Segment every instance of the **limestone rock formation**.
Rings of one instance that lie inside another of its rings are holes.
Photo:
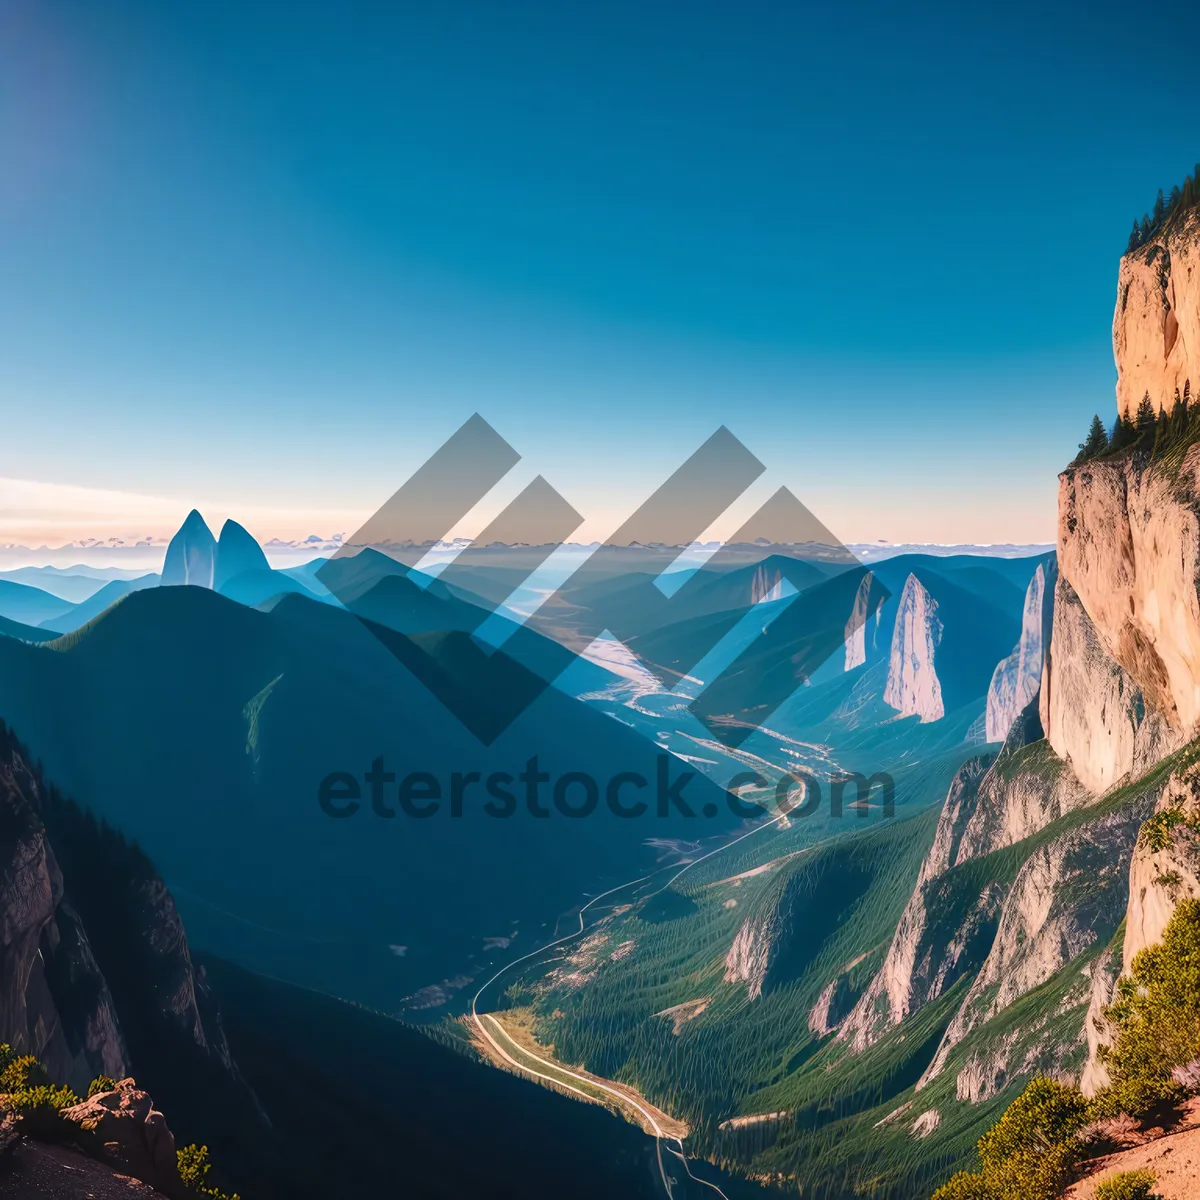
[[[1152,800],[1143,797],[1115,812],[1103,813],[1033,852],[1024,862],[1004,902],[992,948],[946,1032],[920,1087],[943,1071],[951,1052],[969,1033],[1054,976],[1071,961],[1098,942],[1107,944],[1123,918],[1129,897],[1129,864],[1138,832],[1151,807]],[[1005,1056],[992,1047],[992,1075]],[[972,1093],[979,1098],[985,1089],[976,1086]],[[959,1091],[969,1090],[960,1082]]]
[[[959,867],[1035,835],[1056,820],[1090,802],[1092,797],[1041,739],[1034,698],[1010,728],[1009,738],[999,755],[971,759],[955,774],[940,815],[934,839],[880,970],[840,1028],[839,1037],[850,1040],[855,1049],[863,1049],[906,1018],[940,996],[961,977],[979,971],[992,952],[1006,903],[1008,887],[990,883],[973,890],[958,885]]]
[[[942,691],[935,667],[935,656],[944,632],[936,601],[913,573],[909,574],[900,598],[893,634],[884,701],[903,716],[917,715],[923,723],[940,719],[945,714]]]
[[[1020,640],[993,672],[986,713],[987,740],[1005,740],[999,756],[967,763],[956,775],[943,806],[935,836],[879,971],[836,1032],[853,1053],[869,1047],[962,981],[963,995],[919,1084],[941,1097],[951,1074],[959,1102],[987,1102],[1032,1073],[1075,1079],[1091,1094],[1107,1080],[1097,1052],[1110,1035],[1104,1016],[1121,973],[1143,947],[1157,942],[1180,899],[1200,895],[1200,769],[1189,746],[1200,732],[1200,445],[1165,464],[1142,448],[1085,462],[1060,476],[1057,568],[1043,567],[1028,589]],[[1172,405],[1176,388],[1200,389],[1200,219],[1195,213],[1123,260],[1114,334],[1120,409],[1131,415],[1147,391],[1158,408]],[[910,576],[900,603],[886,695],[893,708],[928,719],[935,708],[928,680],[942,633],[936,601]],[[813,1034],[835,1024],[831,984],[808,1015]],[[942,684],[951,678],[946,650]]]
[[[210,588],[214,587],[214,574],[216,554],[216,543],[210,530],[199,512],[193,509],[168,545],[162,572],[161,585],[166,586],[189,585]]]
[[[993,769],[987,773],[976,790],[952,788],[930,859],[941,870],[1016,844],[1036,834],[1061,817],[1090,803],[1093,797],[1039,735],[1040,729],[1033,701],[1010,730],[1009,737]]]
[[[1128,971],[1139,951],[1160,941],[1175,908],[1182,899],[1200,897],[1200,767],[1192,766],[1171,773],[1158,795],[1155,811],[1161,823],[1162,846],[1148,837],[1142,838],[1133,857],[1130,873],[1130,897],[1122,955],[1124,971]]]
[[[1057,576],[1056,565],[1051,561],[1037,567],[1027,589],[1023,613],[1021,636],[1013,652],[997,665],[989,687],[986,705],[986,738],[988,742],[1003,742],[1013,722],[1038,693],[1045,657],[1045,648],[1050,636],[1054,586]]]
[[[977,968],[989,950],[1003,897],[1000,890],[989,886],[964,897],[946,877],[958,843],[949,830],[965,807],[969,806],[991,767],[988,759],[971,760],[957,773],[940,819],[935,844],[923,864],[915,889],[902,915],[882,966],[837,1032],[840,1039],[848,1040],[856,1051],[864,1049],[904,1019],[944,993],[964,974]]]
[[[752,579],[751,594],[751,604],[756,604],[762,601],[771,601],[781,599],[783,592],[783,582],[781,570],[777,568],[773,571],[761,563],[757,568]]]
[[[219,590],[240,576],[250,579],[271,579],[272,572],[262,547],[243,526],[232,520],[226,520],[221,530],[219,539],[215,540],[205,520],[197,510],[192,510],[179,530],[168,545],[160,583],[165,586],[185,584]]]
[[[1119,944],[1114,954],[1111,943],[1109,949],[1098,958],[1091,970],[1088,1004],[1084,1019],[1083,1031],[1087,1049],[1087,1058],[1080,1076],[1079,1085],[1085,1096],[1093,1096],[1110,1082],[1108,1071],[1099,1058],[1099,1047],[1111,1041],[1112,1029],[1104,1013],[1115,997],[1116,985],[1122,969],[1121,954]]]
[[[244,527],[232,520],[226,520],[221,529],[216,549],[212,587],[219,589],[230,580],[245,572],[270,571],[269,563],[260,545]]]
[[[868,571],[863,577],[857,590],[852,611],[845,627],[845,671],[850,671],[866,662],[866,637],[873,580],[872,574]],[[878,621],[878,607],[875,614]]]
[[[1124,256],[1120,263],[1117,300],[1112,328],[1114,355],[1118,371],[1117,410],[1132,417],[1146,393],[1157,410],[1171,405],[1177,388],[1181,393],[1189,379],[1194,391],[1200,387],[1200,231],[1194,214],[1173,224],[1153,240]]]
[[[725,960],[725,982],[746,982],[748,999],[756,999],[761,995],[770,963],[775,932],[771,917],[752,917],[743,923],[735,937]]]
[[[1101,793],[1126,775],[1141,771],[1194,736],[1200,719],[1200,597],[1196,590],[1200,565],[1200,519],[1194,499],[1200,472],[1200,447],[1193,447],[1184,458],[1178,478],[1132,457],[1084,464],[1060,477],[1058,548],[1059,571],[1047,681],[1042,690],[1042,717],[1050,743],[1089,788]]]
[[[1102,648],[1127,672],[1151,707],[1182,737],[1190,735],[1200,720],[1200,598],[1196,590],[1200,563],[1200,520],[1194,498],[1200,490],[1200,447],[1193,447],[1184,458],[1178,477],[1130,458],[1089,463],[1061,475],[1059,494],[1058,557],[1060,574],[1072,587],[1093,626]]]
[[[1061,575],[1057,585],[1050,659],[1041,695],[1041,716],[1049,744],[1085,787],[1095,794],[1103,793],[1128,775],[1138,773],[1178,746],[1181,736],[1147,700],[1137,681],[1106,651],[1095,625],[1071,584]]]

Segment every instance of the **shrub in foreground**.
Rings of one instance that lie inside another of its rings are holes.
[[[1070,1180],[1074,1168],[1084,1153],[1084,1142],[1077,1136],[1089,1119],[1088,1102],[1077,1088],[1044,1077],[1032,1079],[1018,1098],[1011,1103],[994,1127],[978,1142],[979,1172],[960,1172],[934,1194],[934,1200],[1009,1200],[1017,1195],[1027,1200],[1054,1200]]]
[[[1097,1200],[1159,1200],[1152,1190],[1156,1180],[1155,1174],[1149,1169],[1119,1173],[1106,1178],[1098,1184],[1095,1195]]]
[[[1174,1072],[1200,1059],[1200,901],[1191,899],[1180,902],[1168,923],[1161,942],[1142,950],[1134,959],[1129,975],[1119,980],[1116,999],[1106,1013],[1115,1030],[1114,1044],[1099,1051],[1111,1078],[1111,1086],[1097,1096],[1094,1106],[1095,1116],[1111,1116],[1123,1111],[1139,1117],[1160,1105],[1178,1102],[1189,1089]]]

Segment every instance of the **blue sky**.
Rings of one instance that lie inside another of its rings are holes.
[[[614,523],[718,424],[725,423],[844,540],[1052,540],[1056,476],[1093,414],[1114,412],[1110,327],[1116,268],[1131,221],[1200,160],[1194,56],[1200,17],[1188,6],[724,3],[205,3],[0,3],[0,477],[36,482],[0,540],[52,526],[65,535],[168,527],[194,503],[243,518],[261,538],[335,532],[371,510],[470,413],[478,410],[525,455],[511,489],[540,470],[600,529]]]

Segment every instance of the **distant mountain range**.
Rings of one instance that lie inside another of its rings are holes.
[[[712,936],[742,939],[702,969],[729,979],[730,1014],[744,1010],[747,987],[774,1013],[791,988],[804,999],[803,1020],[816,1000],[810,956],[827,941],[840,903],[871,910],[849,933],[873,940],[845,1000],[879,962],[933,828],[930,815],[962,763],[1004,735],[1040,654],[1023,627],[1043,555],[883,552],[867,565],[765,544],[733,548],[663,596],[654,577],[661,550],[622,548],[613,573],[583,571],[559,585],[548,610],[484,651],[477,638],[540,556],[525,546],[475,550],[438,576],[422,573],[373,548],[325,550],[281,570],[244,527],[229,520],[216,535],[195,511],[164,549],[160,573],[55,565],[16,569],[0,582],[0,710],[56,785],[147,853],[167,885],[226,1011],[233,1051],[271,1115],[303,1123],[292,1102],[294,1077],[328,1078],[318,1057],[284,1054],[274,1023],[350,1021],[337,998],[428,1025],[461,1013],[495,967],[570,928],[583,901],[633,880],[662,879],[749,834],[813,864],[796,888],[816,888],[826,913],[807,935],[761,935],[795,899],[755,900],[754,912],[668,899],[636,920],[630,948],[609,950],[672,980],[671,946],[712,949]],[[686,807],[625,821],[602,805],[585,820],[570,820],[550,803],[555,780],[608,782],[619,773],[641,777],[654,794],[685,778]],[[834,777],[882,773],[894,781],[895,839],[876,792],[860,808],[835,811],[828,790]],[[769,827],[748,803],[769,804],[805,771],[822,797],[811,817]],[[437,789],[441,810],[425,819],[400,812],[400,780],[419,778]],[[501,776],[518,796],[510,819],[488,816],[481,781]],[[560,997],[562,1044],[592,1057],[568,992]],[[528,810],[524,779],[543,774],[547,818]],[[624,642],[592,647],[596,612],[612,630],[637,631]],[[659,1103],[678,1107],[653,1069],[645,1068]],[[744,1027],[713,1014],[707,1020],[731,1039]],[[724,1120],[727,1116],[698,1079],[694,1094]],[[854,830],[862,834],[847,851],[821,848]],[[727,638],[736,644],[719,664],[707,653]],[[760,781],[740,788],[738,809],[726,791],[738,777]],[[736,876],[743,850],[714,861]],[[703,1153],[713,1152],[715,1129],[694,1134]],[[336,818],[321,798],[329,791],[350,815]],[[848,881],[843,895],[822,874],[832,867]],[[367,1017],[360,1034],[388,1053]],[[727,739],[721,730],[741,722],[746,735]],[[421,1063],[416,1042],[395,1052]],[[783,1062],[791,1053],[761,1032]]]

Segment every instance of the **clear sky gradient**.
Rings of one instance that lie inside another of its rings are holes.
[[[845,541],[1052,541],[1056,476],[1095,412],[1114,413],[1110,328],[1117,264],[1131,221],[1200,160],[1200,18],[1194,5],[706,2],[367,3],[0,0],[0,473],[23,506],[0,515],[0,538],[164,532],[194,504],[243,518],[261,538],[337,533],[374,508],[470,413],[480,411],[525,456],[509,490],[541,471],[602,534],[719,424],[727,425]]]

